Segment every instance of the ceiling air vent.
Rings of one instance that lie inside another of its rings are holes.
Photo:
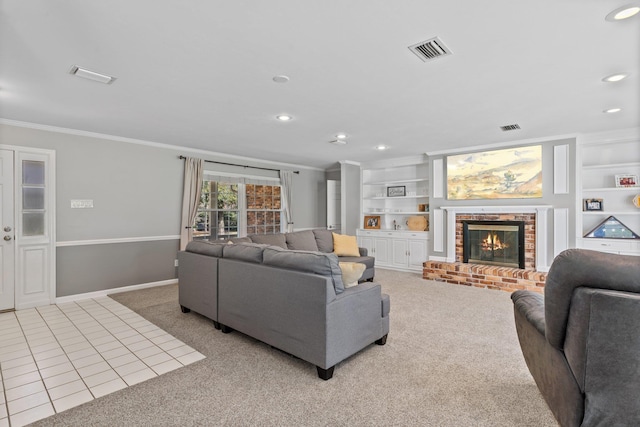
[[[510,125],[500,126],[500,129],[503,131],[509,131],[521,129],[519,125],[517,124],[514,124]]]
[[[452,53],[450,49],[446,47],[442,41],[437,37],[436,37],[429,40],[421,42],[412,46],[409,46],[409,49],[418,56],[421,60],[425,62],[429,61],[448,55]]]

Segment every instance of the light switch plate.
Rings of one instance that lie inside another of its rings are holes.
[[[74,209],[81,209],[92,208],[94,207],[92,199],[89,199],[85,200],[71,200],[71,208]]]

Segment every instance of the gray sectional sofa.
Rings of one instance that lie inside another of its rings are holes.
[[[194,311],[213,320],[215,327],[226,333],[236,330],[315,365],[320,378],[327,380],[331,378],[336,364],[373,343],[384,345],[389,331],[389,319],[390,303],[388,295],[382,294],[380,284],[365,282],[345,289],[337,255],[328,252],[287,249],[277,246],[240,241],[233,244],[193,241],[187,246],[186,250],[178,253],[179,265],[179,302],[183,312]]]
[[[280,247],[284,249],[313,251],[317,251],[325,253],[332,253],[334,249],[333,234],[332,230],[322,229],[315,229],[286,233],[251,235],[246,237],[230,239],[234,243],[247,242],[272,245]],[[366,269],[359,281],[373,281],[375,273],[374,257],[368,256],[367,248],[358,248],[361,255],[357,257],[339,256],[339,262],[356,262],[365,264]]]

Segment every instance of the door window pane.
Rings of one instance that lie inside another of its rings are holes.
[[[45,231],[45,212],[29,212],[27,213],[23,213],[23,236],[33,236],[44,235]]]
[[[23,185],[45,185],[45,163],[42,161],[29,161],[25,160],[22,164],[23,179],[22,180]]]
[[[26,187],[22,189],[23,193],[23,209],[27,210],[30,209],[37,209],[41,210],[45,208],[45,188],[34,188]]]

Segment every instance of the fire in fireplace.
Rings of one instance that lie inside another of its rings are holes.
[[[524,238],[524,221],[463,221],[463,263],[469,263],[495,265],[525,269]]]

